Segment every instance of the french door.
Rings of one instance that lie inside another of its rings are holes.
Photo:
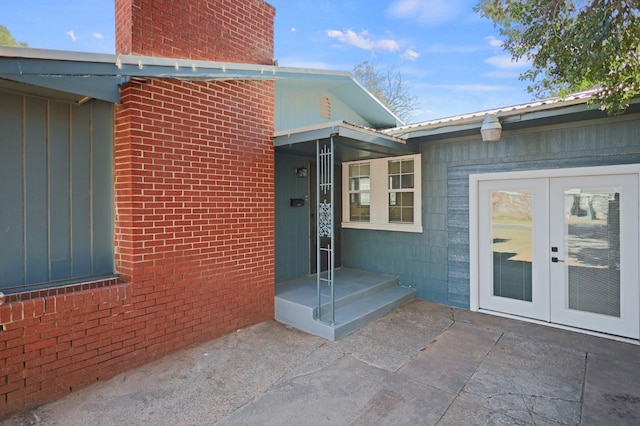
[[[632,338],[640,338],[640,314],[638,228],[639,203],[638,173],[584,176],[546,177],[485,180],[478,181],[478,308]]]

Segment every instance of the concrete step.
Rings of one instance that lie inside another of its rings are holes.
[[[275,302],[276,320],[312,334],[331,340],[337,340],[356,330],[401,305],[414,299],[416,294],[415,289],[399,286],[397,277],[356,271],[336,271],[336,300],[335,323],[331,324],[328,288],[323,298],[322,313],[322,321],[317,319],[317,294],[314,282],[315,277],[302,280],[298,283],[288,283],[284,286],[277,288]]]
[[[335,307],[336,311],[343,307],[389,288],[398,287],[399,285],[398,277],[383,275],[375,277],[379,279],[378,280],[363,288],[343,295],[337,295],[335,298]],[[322,301],[322,311],[324,312],[329,309],[331,304],[330,299],[330,291],[328,286],[323,286],[321,299]]]
[[[335,316],[336,321],[333,327],[333,335],[331,340],[337,340],[362,327],[405,303],[415,299],[416,290],[408,287],[395,286],[386,288],[357,300],[355,300],[336,309]]]

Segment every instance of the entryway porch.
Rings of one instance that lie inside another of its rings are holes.
[[[337,340],[406,302],[415,299],[416,289],[400,286],[398,277],[394,276],[342,268],[343,245],[342,230],[342,163],[359,160],[368,160],[414,154],[416,147],[408,146],[404,141],[364,127],[345,122],[336,122],[276,134],[274,141],[276,149],[276,237],[276,278],[275,319],[299,329],[332,340]]]
[[[399,285],[398,277],[345,268],[337,268],[334,272],[335,317],[332,322],[330,288],[321,282],[320,287],[320,301],[318,297],[317,275],[310,276],[276,285],[275,308],[275,320],[312,334],[331,340],[337,340],[356,330],[401,305],[416,298],[416,289]]]

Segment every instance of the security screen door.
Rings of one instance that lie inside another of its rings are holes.
[[[626,174],[484,181],[479,182],[479,308],[486,309],[596,331],[634,338],[640,337],[638,266],[638,174]]]

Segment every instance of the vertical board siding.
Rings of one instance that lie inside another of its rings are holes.
[[[113,273],[113,153],[113,106],[108,103],[94,101],[78,106],[38,98],[0,93],[0,132],[3,136],[0,145],[0,271],[0,289],[10,292],[29,288],[30,283],[45,286],[47,282],[60,281]]]
[[[113,150],[114,126],[112,110],[112,105],[107,103],[95,103],[93,107],[91,140],[94,141],[91,154],[92,174],[92,235],[92,248],[93,258],[92,273],[107,271],[112,272],[114,268],[113,243],[113,214],[114,210],[113,199]]]
[[[280,154],[276,154],[275,160],[275,282],[280,283],[306,276],[309,272],[310,258],[309,233],[310,211],[309,200],[305,201],[304,207],[290,207],[290,198],[304,198],[305,194],[309,194],[309,184],[310,178],[298,178],[295,174],[295,167],[310,167],[308,158]]]
[[[23,208],[25,217],[25,247],[24,260],[26,271],[26,276],[23,284],[49,281],[48,254],[48,165],[47,158],[48,154],[47,133],[47,101],[42,99],[26,97],[25,101],[26,105],[22,122],[25,130],[24,137],[24,165],[25,185],[24,189],[25,201]]]
[[[91,274],[91,262],[92,258],[91,247],[91,220],[90,216],[91,208],[90,196],[91,182],[91,144],[81,142],[91,140],[91,115],[89,109],[83,108],[75,111],[71,118],[72,122],[71,155],[71,234],[72,276],[86,276]]]
[[[400,275],[402,283],[416,285],[418,298],[469,309],[470,280],[469,249],[469,174],[582,167],[640,163],[640,115],[625,116],[544,127],[522,131],[504,132],[500,142],[482,143],[480,136],[421,143],[423,167],[423,234],[411,238],[401,233],[361,230],[344,230],[344,248],[343,263],[347,266]],[[408,257],[403,245],[413,245],[413,257]]]
[[[71,136],[69,118],[70,105],[51,103],[49,113],[49,184],[51,197],[49,201],[49,241],[50,263],[50,280],[60,280],[71,276],[70,207],[70,146],[69,141]]]
[[[0,283],[20,283],[24,281],[25,276],[23,256],[24,250],[24,234],[23,187],[24,183],[23,172],[23,131],[22,127],[23,103],[23,97],[16,95],[0,95],[0,217]]]

